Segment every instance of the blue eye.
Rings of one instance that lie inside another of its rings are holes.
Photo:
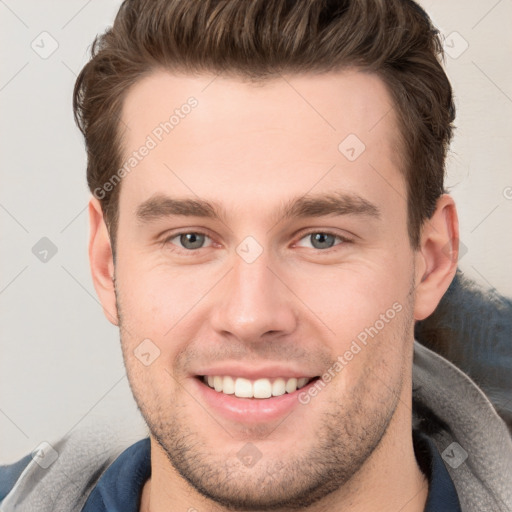
[[[309,235],[313,246],[318,249],[330,248],[334,245],[336,237],[330,234],[324,233],[314,233]],[[314,245],[318,243],[318,246]]]
[[[311,244],[314,249],[323,250],[330,249],[336,245],[340,245],[345,242],[349,242],[351,241],[341,236],[334,233],[327,232],[321,231],[311,231],[300,239],[303,240],[309,238]],[[335,242],[336,238],[342,242],[337,244]]]
[[[176,246],[177,250],[181,250],[185,252],[193,252],[199,249],[208,247],[205,242],[212,239],[206,234],[201,232],[192,231],[186,232],[176,233],[168,237],[163,240],[163,245],[170,244]],[[303,235],[300,241],[309,239],[310,246],[305,246],[311,248],[324,252],[338,245],[351,242],[351,240],[337,234],[325,231],[311,231]],[[335,240],[339,240],[338,244]]]
[[[206,234],[198,232],[183,232],[171,236],[165,239],[164,243],[172,243],[172,239],[173,240],[178,238],[181,245],[180,249],[181,248],[192,251],[193,250],[202,248],[205,240],[210,238]]]

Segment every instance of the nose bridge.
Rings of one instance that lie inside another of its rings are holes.
[[[227,276],[224,284],[220,291],[223,296],[217,303],[217,310],[214,316],[214,327],[220,332],[229,332],[243,341],[257,342],[266,334],[271,332],[275,335],[292,332],[296,325],[296,319],[291,298],[291,294],[281,280],[276,271],[272,269],[271,255],[265,250],[253,260],[245,258],[239,247],[237,252],[234,256],[232,269]]]

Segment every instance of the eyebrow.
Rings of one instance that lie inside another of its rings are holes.
[[[275,214],[276,222],[292,218],[302,218],[327,216],[358,215],[380,219],[381,215],[378,207],[366,199],[356,194],[343,192],[336,192],[313,195],[309,194],[293,198],[284,203]],[[190,216],[208,218],[225,222],[227,216],[223,207],[218,203],[201,199],[183,198],[174,198],[160,194],[156,194],[139,205],[136,210],[136,217],[141,224],[147,223],[173,216]]]

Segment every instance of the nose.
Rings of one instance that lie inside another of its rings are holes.
[[[223,336],[230,334],[245,343],[256,343],[292,333],[296,329],[298,316],[296,309],[297,304],[285,276],[269,260],[267,253],[263,252],[254,262],[248,263],[242,258],[235,254],[233,267],[222,281],[222,286],[218,287],[218,297],[212,319],[212,327]]]

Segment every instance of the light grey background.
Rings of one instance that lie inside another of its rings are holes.
[[[87,257],[88,228],[87,207],[89,196],[85,178],[85,155],[82,139],[72,119],[71,95],[76,75],[88,59],[88,48],[96,34],[104,30],[112,21],[120,1],[91,0],[27,1],[0,0],[0,153],[1,157],[0,220],[1,224],[0,297],[1,350],[0,357],[0,463],[14,462],[43,442],[55,440],[78,425],[99,421],[142,424],[124,373],[117,329],[105,320],[92,284]],[[512,209],[512,70],[510,65],[512,0],[426,0],[422,3],[446,37],[448,73],[454,87],[458,112],[456,133],[449,160],[448,185],[458,204],[463,251],[460,268],[484,286],[512,296],[512,279],[509,268],[512,257],[511,217]],[[42,263],[31,250],[44,236],[51,240],[58,252]]]

